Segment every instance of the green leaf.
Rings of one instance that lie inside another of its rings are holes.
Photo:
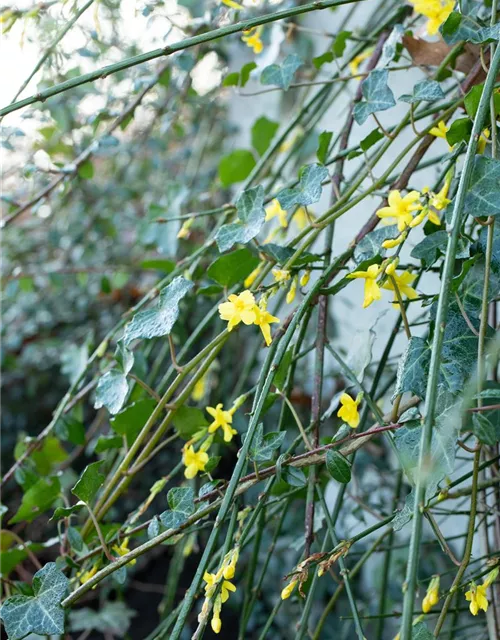
[[[482,303],[484,295],[483,291],[484,287],[485,271],[485,260],[484,256],[476,253],[474,262],[465,274],[458,290],[458,294],[466,310],[469,315],[478,318],[480,317]],[[489,282],[488,297],[489,301],[495,300],[500,293],[500,270],[492,259]]]
[[[302,60],[297,54],[290,54],[283,61],[282,65],[276,64],[272,64],[268,66],[262,71],[261,78],[261,84],[268,85],[275,85],[287,91],[298,68],[304,64]]]
[[[471,119],[474,119],[478,108],[480,99],[484,89],[484,84],[479,84],[481,85],[476,85],[469,90],[464,99],[464,103],[467,113]],[[497,115],[500,111],[500,93],[495,92],[493,93],[494,109]]]
[[[360,145],[361,149],[365,152],[382,139],[384,138],[384,134],[377,128],[373,129],[365,138],[361,140]]]
[[[493,446],[500,441],[500,424],[494,425],[486,415],[487,412],[474,412],[472,417],[473,431],[479,441],[488,446]]]
[[[448,238],[448,234],[444,231],[440,230],[427,236],[413,248],[411,255],[413,258],[421,260],[427,269],[432,266],[445,251],[446,249]]]
[[[412,95],[406,94],[400,96],[398,100],[411,103],[422,101],[426,101],[430,102],[441,99],[445,97],[444,93],[439,83],[434,80],[426,80],[415,84]]]
[[[9,524],[13,524],[21,521],[31,522],[42,513],[48,510],[59,496],[61,488],[59,479],[55,477],[42,478],[42,477],[26,491],[23,495],[21,503],[15,515],[10,519]]]
[[[251,129],[251,139],[253,148],[262,156],[268,148],[279,127],[279,123],[269,120],[267,117],[263,116],[256,120]]]
[[[193,282],[178,275],[171,283],[160,292],[158,303],[156,308],[150,309],[137,313],[133,318],[131,322],[126,325],[123,338],[124,345],[127,345],[135,339],[150,339],[156,337],[160,337],[169,335],[179,315],[179,306],[180,302],[193,287]]]
[[[71,632],[82,632],[94,630],[105,636],[127,637],[127,632],[130,626],[131,619],[138,614],[124,602],[120,601],[112,601],[100,606],[98,611],[87,607],[81,608],[70,612],[69,616]]]
[[[263,206],[264,200],[264,191],[263,186],[259,186],[245,190],[239,197],[236,203],[238,215],[238,222],[223,225],[219,230],[215,238],[220,252],[226,251],[230,249],[237,243],[245,244],[257,236],[265,221],[265,211]]]
[[[224,187],[228,187],[232,184],[240,182],[247,178],[255,166],[256,162],[254,156],[251,151],[242,149],[237,149],[221,159],[218,169],[220,179]]]
[[[98,409],[105,406],[111,414],[115,414],[120,410],[124,403],[128,393],[128,384],[126,375],[117,369],[112,369],[106,373],[100,378],[96,389],[96,393],[94,407]]]
[[[311,164],[303,167],[300,172],[298,187],[290,189],[285,189],[279,192],[276,196],[282,208],[288,210],[297,205],[307,206],[315,203],[320,199],[322,191],[322,183],[329,175],[327,170],[324,166],[317,164]]]
[[[263,425],[261,422],[257,427],[252,443],[249,449],[248,455],[249,459],[255,462],[263,462],[271,459],[276,451],[280,448],[286,434],[285,432],[273,432],[263,435]]]
[[[282,390],[284,386],[288,373],[289,368],[292,362],[293,352],[293,348],[289,348],[285,353],[278,367],[274,376],[273,383],[277,389]]]
[[[149,259],[141,262],[139,266],[143,269],[159,270],[167,274],[171,273],[175,268],[175,264],[173,261],[164,259]]]
[[[333,134],[333,132],[328,131],[324,131],[319,135],[318,140],[318,147],[316,153],[317,159],[321,164],[325,164],[328,156],[328,152]]]
[[[369,233],[356,245],[353,257],[356,265],[379,256],[383,257],[386,255],[386,251],[382,246],[382,242],[388,239],[397,237],[399,233],[395,224],[389,226],[384,226]]]
[[[337,451],[329,449],[326,454],[326,466],[328,471],[332,478],[341,483],[344,484],[348,483],[351,479],[351,464],[347,458]]]
[[[204,414],[199,408],[183,405],[176,410],[173,416],[173,421],[176,431],[181,438],[185,440],[189,440],[197,433],[203,429],[207,428],[209,424]]]
[[[444,24],[440,28],[443,38],[448,45],[453,45],[463,41],[479,44],[498,40],[500,36],[500,23],[490,27],[483,27],[470,16],[453,11],[448,17]]]
[[[397,378],[393,399],[398,395],[408,391],[412,392],[423,399],[426,391],[428,371],[430,362],[430,351],[428,343],[422,337],[412,336],[407,345],[398,365]]]
[[[377,112],[386,110],[394,106],[396,102],[393,94],[387,83],[388,77],[388,70],[375,70],[371,71],[368,77],[362,82],[361,87],[362,93],[365,101],[356,103],[353,114],[356,122],[361,125],[368,119],[369,115]]]
[[[304,473],[301,469],[296,468],[289,465],[287,465],[282,468],[282,473],[281,478],[289,485],[295,487],[304,487],[307,483],[307,479]]]
[[[57,422],[55,432],[58,438],[64,441],[67,441],[75,445],[81,445],[85,443],[85,428],[82,422],[75,417],[68,415],[69,416],[64,416]]]
[[[68,541],[73,549],[78,552],[82,551],[84,547],[84,542],[82,537],[78,530],[73,527],[68,527],[67,532]]]
[[[250,77],[252,71],[257,68],[257,64],[254,61],[247,63],[241,68],[240,73],[240,87],[245,87]]]
[[[49,475],[54,468],[56,466],[66,460],[68,455],[57,438],[50,436],[44,439],[42,443],[41,448],[36,450],[30,455],[30,459],[34,462],[38,473],[43,476]]]
[[[117,346],[115,352],[114,356],[116,360],[118,366],[125,375],[129,373],[133,367],[134,361],[134,356],[133,352],[127,349],[124,344],[120,341]]]
[[[85,468],[80,478],[71,490],[73,494],[86,504],[91,504],[104,481],[105,475],[100,473],[99,470],[103,462],[102,460],[90,464]]]
[[[429,630],[424,622],[419,622],[412,626],[412,636],[411,640],[434,640],[435,636]]]
[[[120,448],[123,444],[122,436],[114,435],[103,435],[98,438],[94,451],[98,454],[111,449],[116,449]]]
[[[331,63],[334,59],[334,54],[332,50],[329,50],[317,57],[313,57],[312,61],[315,68],[319,70],[324,64]]]
[[[163,526],[167,529],[176,528],[183,524],[194,512],[194,490],[190,487],[180,487],[172,489],[168,492],[167,499],[170,509],[164,512],[160,515],[160,519]]]
[[[467,142],[470,138],[472,130],[472,121],[467,117],[459,118],[452,122],[449,129],[446,134],[446,139],[449,145],[452,146],[463,141]]]
[[[211,456],[207,462],[204,469],[204,473],[211,474],[215,469],[218,465],[221,459],[221,456]]]
[[[495,159],[475,155],[474,164],[471,178],[465,202],[464,208],[470,216],[477,217],[482,217],[500,214],[500,161]]]
[[[140,432],[156,406],[156,402],[151,398],[148,398],[135,402],[113,417],[110,422],[113,429],[117,434],[126,436],[127,443],[128,447],[132,446]]]
[[[240,74],[237,72],[232,72],[227,75],[224,79],[222,84],[226,87],[229,86],[238,86],[239,82]]]
[[[272,243],[268,243],[260,246],[260,251],[269,257],[279,265],[284,265],[295,252],[293,248]],[[318,261],[320,256],[304,251],[294,264],[298,267]]]
[[[79,165],[77,170],[79,177],[85,179],[89,179],[93,178],[94,174],[94,168],[92,163],[90,160],[86,160]]]
[[[334,41],[332,48],[334,53],[336,57],[341,57],[344,53],[347,41],[351,35],[351,31],[344,30],[338,33]]]
[[[0,616],[4,623],[9,640],[19,640],[32,633],[47,636],[64,634],[64,609],[59,605],[68,591],[69,581],[62,572],[57,568],[56,564],[51,562],[46,564],[43,568],[36,572],[33,578],[33,588],[34,596],[17,595],[9,598],[5,601],[0,611]]]
[[[243,248],[221,256],[208,267],[207,274],[208,276],[222,285],[229,288],[242,281],[259,265],[259,260],[250,250]]]
[[[54,512],[50,520],[51,521],[69,517],[75,513],[78,513],[81,509],[85,507],[85,503],[79,502],[73,506],[69,507],[57,507]]]

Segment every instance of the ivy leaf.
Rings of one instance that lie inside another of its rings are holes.
[[[401,43],[404,32],[404,27],[400,24],[396,24],[383,46],[382,53],[378,66],[379,68],[386,67],[398,55],[398,51],[401,51],[402,45]]]
[[[444,231],[440,230],[427,236],[412,249],[411,256],[422,261],[427,269],[432,266],[445,251],[448,239],[448,234]]]
[[[256,120],[251,129],[251,139],[253,148],[261,155],[263,155],[269,146],[279,127],[278,123],[270,120],[264,116],[262,116]]]
[[[250,251],[245,248],[241,249],[219,257],[208,267],[207,274],[208,276],[222,285],[222,286],[230,288],[243,280],[256,268],[259,263],[259,259]]]
[[[203,429],[208,427],[208,422],[203,412],[199,408],[183,405],[175,411],[173,418],[175,429],[179,436],[185,440],[189,440],[198,432]]]
[[[472,417],[473,431],[477,438],[484,444],[489,446],[493,446],[500,441],[500,426],[497,422],[495,426],[486,415],[487,412],[474,412]]]
[[[500,36],[500,23],[490,27],[481,27],[472,17],[453,11],[448,17],[440,29],[443,38],[448,45],[453,45],[463,41],[479,44],[498,40]]]
[[[257,428],[251,445],[248,452],[249,459],[255,462],[263,462],[269,460],[274,456],[274,452],[280,448],[286,434],[285,432],[273,432],[263,435],[263,425],[261,422]]]
[[[263,206],[264,200],[264,189],[260,184],[259,186],[245,190],[239,197],[236,204],[238,215],[238,222],[223,225],[219,230],[215,238],[220,252],[226,251],[232,248],[237,243],[245,244],[257,236],[265,221],[265,211]]]
[[[148,339],[169,335],[179,315],[179,303],[194,286],[192,282],[179,275],[166,287],[160,292],[158,303],[156,308],[140,312],[135,315],[130,323],[126,324],[123,341],[126,346],[135,339],[143,338]]]
[[[128,374],[132,368],[134,363],[134,356],[133,352],[126,348],[126,346],[120,341],[117,346],[114,356],[120,369],[122,370],[124,374]]]
[[[237,86],[244,87],[247,83],[250,77],[252,71],[257,68],[257,64],[254,62],[249,62],[242,67],[239,73],[235,72],[228,74],[223,82],[223,86]]]
[[[422,101],[426,101],[430,102],[444,98],[445,96],[439,82],[432,80],[426,80],[415,84],[412,95],[406,94],[400,96],[398,100],[411,103]]]
[[[284,246],[273,243],[267,243],[260,246],[260,251],[269,257],[279,265],[284,265],[295,252],[295,250],[291,247]],[[308,252],[303,252],[302,254],[295,263],[296,268],[319,260],[319,256]]]
[[[419,622],[412,626],[412,633],[411,640],[434,640],[435,637],[433,633],[430,632],[427,626],[424,622]]]
[[[449,129],[446,134],[446,139],[449,145],[452,146],[463,141],[469,141],[472,130],[472,121],[467,117],[459,118],[452,122]]]
[[[104,603],[104,605],[99,607],[99,611],[86,607],[71,611],[69,615],[71,630],[75,632],[81,631],[95,630],[106,636],[127,637],[127,632],[129,628],[131,619],[138,614],[128,606],[125,602],[118,601]]]
[[[339,452],[334,450],[328,450],[326,454],[326,466],[329,473],[335,480],[343,484],[347,484],[351,479],[351,468],[352,466],[348,459]]]
[[[275,85],[286,91],[288,90],[295,74],[298,68],[304,64],[302,60],[297,54],[291,54],[286,57],[281,65],[277,64],[272,64],[268,66],[262,71],[261,78],[261,84],[268,85]]]
[[[384,138],[384,134],[377,128],[373,129],[366,137],[361,140],[360,145],[361,149],[366,152],[368,150],[379,141]]]
[[[130,405],[112,418],[110,422],[113,429],[118,435],[125,435],[129,448],[134,443],[139,433],[142,429],[157,404],[152,398],[146,398]]]
[[[64,610],[60,604],[68,590],[69,581],[57,567],[55,563],[46,563],[43,568],[36,572],[33,578],[33,588],[34,596],[17,595],[9,598],[5,601],[0,611],[0,616],[4,623],[9,640],[19,640],[32,633],[47,636],[64,634]]]
[[[246,179],[255,166],[256,162],[254,156],[251,151],[242,149],[237,149],[221,159],[218,169],[220,179],[224,187],[228,187],[232,184],[240,182]]]
[[[80,478],[71,490],[73,494],[86,504],[91,504],[104,481],[105,476],[98,471],[103,462],[102,460],[90,464],[85,468]]]
[[[128,384],[126,375],[121,371],[117,369],[113,369],[105,373],[99,380],[96,390],[96,394],[94,408],[98,409],[105,406],[111,414],[116,414],[122,407],[126,399],[128,392]]]
[[[109,450],[114,449],[121,448],[123,445],[123,440],[120,436],[116,435],[101,435],[98,439],[94,449],[95,453],[99,454]]]
[[[389,226],[384,226],[369,233],[356,245],[353,256],[356,265],[379,256],[383,257],[386,255],[386,251],[382,246],[382,242],[388,239],[397,237],[399,233],[395,224]]]
[[[353,114],[356,121],[360,126],[366,121],[371,114],[388,109],[395,106],[396,102],[393,94],[387,83],[388,77],[388,70],[376,70],[370,72],[369,76],[362,82],[361,87],[362,93],[365,101],[356,103]]]
[[[78,513],[81,509],[85,507],[85,503],[79,502],[73,506],[69,507],[57,507],[54,512],[50,520],[51,521],[69,517],[75,513]]]
[[[42,513],[49,509],[60,494],[61,488],[59,479],[55,477],[42,478],[42,477],[26,491],[23,495],[21,503],[15,515],[10,519],[9,524],[13,524],[19,522],[31,522]]]
[[[183,524],[194,512],[194,490],[190,487],[180,487],[172,489],[168,492],[167,499],[170,509],[161,514],[160,518],[162,525],[168,529],[172,528],[176,528]]]
[[[402,356],[398,365],[397,378],[393,399],[397,396],[409,390],[421,398],[425,397],[427,382],[427,378],[430,361],[430,350],[428,344],[425,339],[416,336],[412,336],[409,341],[405,351]]]
[[[333,132],[329,131],[324,131],[319,135],[318,140],[318,147],[316,153],[317,159],[321,164],[325,164],[326,160],[327,160],[328,152],[333,134]]]
[[[281,478],[289,485],[295,487],[304,487],[307,483],[307,479],[303,471],[300,469],[288,465],[283,467],[282,472]]]
[[[299,184],[297,188],[285,189],[280,192],[276,196],[282,208],[286,210],[290,209],[295,205],[300,205],[305,206],[313,204],[320,199],[322,191],[322,183],[329,175],[327,170],[324,166],[317,164],[311,164],[302,168],[299,177]]]
[[[470,216],[477,217],[481,217],[500,214],[500,161],[495,159],[476,155],[474,161],[470,184],[466,198],[464,208]]]

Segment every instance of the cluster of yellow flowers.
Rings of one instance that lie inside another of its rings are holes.
[[[443,139],[447,142],[447,134],[450,129],[445,123],[442,119],[437,126],[433,127],[429,130],[429,134]],[[490,130],[486,127],[482,132],[479,139],[477,147],[477,154],[483,154],[488,143],[490,136]],[[454,146],[449,145],[450,151]]]
[[[260,327],[262,333],[267,346],[272,343],[270,324],[279,322],[278,318],[270,314],[267,310],[267,302],[264,297],[257,306],[254,296],[248,289],[237,295],[233,294],[230,295],[227,302],[220,304],[218,308],[221,319],[228,322],[228,331],[232,331],[233,328],[242,322],[247,325],[255,324]]]
[[[413,6],[415,11],[428,19],[427,26],[427,31],[429,35],[435,35],[438,31],[441,25],[446,21],[453,9],[455,3],[454,0],[410,0],[410,2]]]
[[[230,580],[234,577],[236,566],[239,556],[239,547],[237,546],[225,555],[221,566],[215,574],[205,572],[203,578],[206,583],[205,588],[205,599],[200,613],[198,617],[199,622],[206,620],[212,606],[212,616],[211,625],[212,629],[216,634],[220,633],[222,625],[220,615],[222,604],[228,600],[230,592],[236,591],[236,586]]]
[[[81,584],[84,584],[90,580],[97,572],[101,563],[99,559],[89,570],[85,571],[81,571],[76,574],[76,576],[79,580]],[[129,546],[129,537],[125,537],[120,545],[114,544],[111,550],[116,553],[118,557],[124,556],[130,552]],[[128,564],[132,566],[136,564],[136,559],[132,559]]]
[[[382,265],[375,264],[370,266],[366,271],[357,271],[346,276],[351,279],[365,279],[364,297],[363,308],[367,308],[373,301],[382,299],[381,289],[385,289],[399,292],[401,296],[405,296],[409,299],[414,299],[418,297],[417,291],[410,286],[417,276],[406,270],[397,275],[396,270],[398,262],[397,258],[387,264],[382,262]],[[396,309],[400,307],[396,299],[393,303]],[[383,281],[385,276],[390,276],[387,280]]]

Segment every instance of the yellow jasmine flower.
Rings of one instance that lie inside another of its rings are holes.
[[[435,606],[439,601],[439,596],[440,576],[434,576],[428,586],[427,591],[422,603],[422,609],[423,613],[428,613],[434,605]]]
[[[284,600],[288,599],[294,590],[298,582],[298,579],[294,579],[282,590],[281,595],[281,599]]]
[[[279,221],[281,227],[287,228],[288,224],[286,211],[282,209],[281,205],[277,199],[273,199],[270,205],[265,208],[266,214],[265,220],[268,221],[274,218],[274,217],[278,217]]]
[[[480,610],[487,611],[489,603],[487,599],[486,592],[487,587],[485,584],[481,585],[476,585],[473,581],[470,584],[470,590],[465,593],[466,600],[470,602],[469,608],[472,615],[476,616]]]
[[[382,219],[388,219],[397,223],[398,229],[401,233],[410,224],[413,219],[413,212],[422,208],[422,206],[419,201],[420,195],[419,191],[411,191],[406,196],[402,197],[399,190],[392,190],[389,194],[387,207],[383,207],[377,211],[377,216]]]
[[[364,51],[353,58],[349,64],[349,69],[352,75],[357,75],[358,73],[360,64],[366,60],[372,55],[374,48],[370,47]]]
[[[222,605],[220,596],[217,597],[214,603],[212,620],[211,621],[211,628],[216,634],[220,633],[222,625],[220,615]]]
[[[309,217],[304,207],[299,207],[293,215],[292,219],[297,226],[299,230],[303,230],[309,223],[309,218],[314,219],[314,215],[309,212]]]
[[[426,27],[428,35],[433,35],[437,34],[440,27],[447,19],[452,11],[455,3],[454,0],[410,0],[416,12],[426,17],[428,20]]]
[[[228,600],[229,596],[229,592],[236,592],[236,586],[227,580],[223,580],[220,593],[222,603],[224,603]],[[219,580],[216,574],[211,574],[205,571],[203,578],[207,584],[205,588],[205,593],[210,592],[213,587],[218,584]]]
[[[275,268],[273,270],[272,268],[272,273],[275,279],[275,281],[279,283],[288,281],[289,280],[291,276],[289,271],[287,270]]]
[[[129,537],[126,537],[123,541],[120,546],[116,545],[112,546],[112,550],[116,553],[121,557],[129,553],[128,542],[129,544]],[[132,566],[136,564],[136,559],[133,559],[128,563]]]
[[[221,0],[223,4],[224,4],[229,7],[235,9],[242,10],[245,8],[240,4],[238,3],[233,0]]]
[[[441,120],[438,124],[437,127],[433,127],[429,130],[429,134],[433,135],[433,136],[442,138],[446,140],[446,135],[449,129],[445,123],[445,122]]]
[[[253,295],[250,291],[246,290],[239,295],[231,294],[227,302],[220,304],[218,308],[221,319],[228,321],[228,331],[230,331],[241,322],[247,325],[253,324],[255,320],[255,300]]]
[[[226,580],[230,580],[234,577],[236,565],[239,558],[239,550],[237,546],[233,551],[229,553],[226,557],[229,556],[229,563],[223,569],[223,576]]]
[[[190,446],[183,451],[183,463],[186,467],[184,474],[187,479],[193,479],[198,473],[198,471],[204,471],[206,463],[208,462],[209,458],[208,454],[203,450],[195,451],[193,446]]]
[[[263,30],[263,26],[261,25],[244,32],[241,38],[244,43],[253,50],[254,54],[260,54],[263,49],[263,44],[261,38],[261,34]]]
[[[488,140],[490,136],[490,132],[489,129],[485,129],[482,133],[478,142],[477,149],[478,154],[483,154],[485,150],[487,143]]]
[[[400,235],[393,239],[388,239],[382,242],[382,247],[385,249],[390,249],[400,245],[406,238],[409,232],[405,231],[404,232],[400,234]],[[411,227],[411,222],[410,225]]]
[[[396,285],[402,297],[405,296],[410,300],[418,297],[416,290],[411,287],[411,285],[417,276],[406,270],[400,274],[394,273],[382,286],[383,289],[395,291],[393,280],[396,282]],[[393,302],[393,305],[397,308],[399,307],[398,302]]]
[[[195,219],[194,217],[191,217],[187,220],[186,220],[180,229],[177,235],[178,240],[179,239],[185,239],[189,237],[190,233],[190,229]]]
[[[213,422],[208,426],[208,432],[212,433],[216,432],[218,428],[222,428],[225,442],[230,442],[237,431],[230,426],[232,424],[233,414],[231,411],[223,410],[223,403],[218,403],[215,408],[211,407],[206,407],[206,411],[214,418]]]
[[[397,257],[389,263],[384,272],[388,275],[393,276],[399,263],[399,257]]]
[[[357,395],[356,399],[353,399],[348,393],[343,393],[340,398],[341,407],[336,415],[340,418],[352,428],[357,428],[359,424],[360,420],[358,409],[358,407],[362,399],[362,395],[361,393]]]
[[[288,292],[287,293],[286,298],[286,302],[287,304],[291,304],[295,298],[296,294],[297,287],[298,281],[298,276],[295,276],[292,281],[291,285]]]
[[[265,304],[261,302],[261,307],[255,307],[255,324],[259,326],[260,328],[267,346],[269,346],[272,341],[270,324],[280,322],[279,318],[275,317],[267,311]]]
[[[414,228],[419,225],[424,221],[427,216],[429,221],[436,225],[440,225],[441,223],[439,216],[431,209],[426,205],[419,214],[410,222],[409,227]]]
[[[248,275],[244,281],[244,285],[247,289],[251,286],[252,286],[256,279],[260,273],[263,267],[262,265],[259,265]]]
[[[300,285],[301,287],[305,287],[308,283],[310,279],[311,272],[310,270],[306,270],[302,275],[300,279]]]
[[[76,574],[79,579],[81,584],[85,584],[87,582],[97,573],[98,569],[98,565],[96,563],[91,569],[85,572],[79,572]]]
[[[364,297],[363,308],[367,308],[372,302],[381,298],[381,293],[379,285],[376,282],[376,278],[380,275],[381,269],[379,265],[374,264],[368,267],[367,271],[357,271],[348,275],[347,278],[352,279],[362,278],[365,279]]]

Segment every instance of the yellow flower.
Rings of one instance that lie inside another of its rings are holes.
[[[261,34],[263,29],[262,25],[256,27],[244,32],[241,39],[248,47],[252,48],[255,54],[260,54],[263,49],[263,44],[261,38]]]
[[[392,190],[389,194],[387,207],[383,207],[377,211],[377,216],[382,219],[392,220],[397,223],[398,229],[401,233],[413,221],[413,212],[422,208],[422,206],[419,201],[420,195],[418,191],[412,191],[402,198],[400,191],[396,190]]]
[[[195,219],[194,217],[191,217],[187,220],[186,220],[180,229],[177,235],[178,240],[179,239],[185,239],[189,237],[190,233],[190,228],[192,225]]]
[[[358,394],[355,400],[348,393],[343,393],[340,398],[340,402],[342,406],[336,415],[340,418],[352,428],[357,428],[359,424],[360,420],[358,409],[358,407],[362,399],[362,394]]]
[[[402,243],[406,238],[408,234],[406,230],[400,234],[400,235],[393,239],[388,239],[382,242],[382,247],[385,249],[389,249],[394,248]]]
[[[281,595],[281,599],[284,600],[288,599],[294,590],[298,582],[298,579],[294,579],[282,590]]]
[[[129,551],[130,551],[128,547],[129,539],[127,536],[123,541],[120,546],[116,545],[112,546],[112,550],[116,553],[121,557],[129,553]],[[130,566],[132,566],[136,564],[136,559],[134,559],[129,562]]]
[[[376,283],[376,279],[379,275],[381,270],[379,265],[374,264],[368,267],[367,271],[357,271],[348,275],[347,278],[352,279],[362,278],[365,279],[364,297],[363,308],[367,308],[372,302],[381,298],[381,293],[379,285]]]
[[[225,442],[230,442],[237,431],[230,426],[232,423],[232,411],[223,410],[223,403],[218,403],[215,408],[211,407],[206,407],[206,410],[215,420],[209,425],[208,430],[209,433],[214,433],[218,428],[222,428]]]
[[[97,564],[95,564],[91,569],[85,572],[78,572],[77,574],[77,578],[79,578],[81,584],[84,584],[90,580],[97,572],[98,568]]]
[[[469,608],[472,615],[476,616],[481,608],[485,613],[488,608],[488,602],[486,594],[487,586],[486,584],[480,585],[476,585],[473,581],[470,584],[470,590],[465,593],[466,600],[470,602]]]
[[[382,286],[383,289],[395,291],[395,289],[392,278],[394,280],[402,297],[405,296],[410,300],[418,297],[417,291],[410,286],[416,278],[417,276],[406,270],[400,274],[394,273]],[[393,302],[393,304],[396,308],[400,308],[397,302]]]
[[[300,279],[300,285],[301,287],[305,287],[308,283],[310,279],[311,272],[310,270],[306,270],[302,275]]]
[[[278,217],[279,221],[281,227],[287,228],[288,224],[286,210],[283,210],[278,200],[274,199],[270,205],[265,209],[266,213],[265,221],[269,221],[275,217]]]
[[[399,263],[399,257],[394,258],[396,259],[391,260],[391,261],[385,269],[385,273],[388,275],[393,276]]]
[[[297,226],[299,230],[303,230],[309,223],[309,218],[314,219],[315,218],[313,214],[309,213],[309,217],[304,207],[299,207],[293,215],[292,219]]]
[[[360,64],[366,60],[372,55],[374,48],[370,47],[364,51],[353,58],[349,64],[349,69],[352,75],[357,75],[359,68]]]
[[[411,4],[413,4],[415,11],[426,17],[428,21],[426,26],[428,35],[433,35],[437,34],[440,27],[447,19],[452,11],[454,6],[454,0],[410,0]]]
[[[288,292],[287,293],[286,298],[286,302],[287,304],[291,304],[295,298],[296,294],[297,287],[298,281],[298,276],[295,276],[292,281],[291,285]]]
[[[435,606],[439,601],[439,596],[440,576],[434,576],[430,582],[425,596],[422,603],[422,609],[423,613],[428,613],[434,605]]]
[[[238,3],[233,0],[221,0],[223,4],[224,4],[229,7],[235,9],[242,10],[245,8],[240,4]]]
[[[244,287],[248,289],[253,284],[263,268],[262,265],[259,265],[248,275],[244,281]]]
[[[234,577],[235,573],[236,565],[239,558],[239,550],[237,546],[233,551],[227,554],[226,558],[229,559],[229,563],[223,568],[223,576],[226,580],[230,580]]]
[[[432,127],[429,131],[430,134],[436,137],[438,137],[442,138],[446,140],[446,135],[449,129],[445,123],[445,122],[441,120],[439,122],[437,127]]]
[[[247,325],[253,324],[255,320],[255,300],[253,295],[250,291],[246,290],[239,295],[231,294],[227,302],[220,304],[218,308],[221,319],[228,321],[228,331],[230,331],[241,322]]]
[[[224,603],[228,600],[229,596],[229,592],[235,592],[237,587],[227,580],[223,580],[222,582],[220,594],[222,603]],[[205,588],[206,593],[210,591],[214,586],[218,584],[219,580],[216,574],[211,574],[205,571],[203,578],[207,584]]]
[[[275,281],[279,283],[288,281],[289,280],[291,276],[289,271],[287,270],[275,268],[273,270],[272,268],[272,273],[275,279]]]
[[[483,154],[485,150],[487,143],[488,140],[490,136],[490,133],[489,129],[485,129],[482,133],[478,142],[477,150],[478,154]]]
[[[259,326],[265,340],[267,347],[272,343],[270,324],[280,322],[279,318],[275,317],[267,311],[265,304],[261,303],[260,307],[255,306],[255,324]]]
[[[183,463],[186,467],[184,474],[187,479],[193,479],[198,473],[198,471],[204,471],[206,463],[208,462],[209,458],[208,454],[204,451],[195,451],[193,445],[184,450],[183,457]]]
[[[414,228],[421,224],[425,219],[428,216],[429,221],[436,225],[440,225],[441,223],[439,216],[429,207],[425,206],[419,214],[413,219],[409,225],[412,228]]]

